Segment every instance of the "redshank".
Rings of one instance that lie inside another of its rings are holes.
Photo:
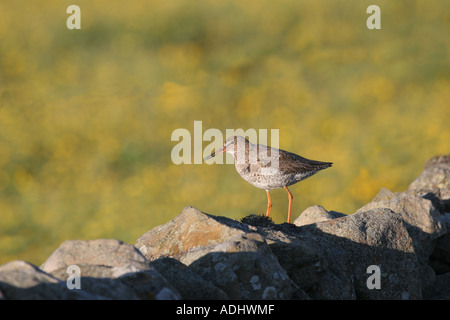
[[[306,159],[296,154],[286,151],[259,144],[252,144],[248,140],[241,136],[232,136],[225,141],[224,146],[203,159],[205,161],[221,153],[225,152],[233,154],[236,170],[242,178],[251,184],[266,191],[268,201],[266,214],[267,218],[271,213],[272,203],[269,191],[273,189],[283,188],[287,191],[289,200],[288,215],[287,223],[290,223],[292,206],[293,200],[293,196],[287,187],[313,175],[319,171],[331,166],[332,162],[325,162]]]

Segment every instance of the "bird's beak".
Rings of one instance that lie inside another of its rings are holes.
[[[203,161],[205,161],[211,158],[212,158],[218,154],[222,153],[226,151],[226,147],[221,148],[223,149],[219,149],[215,151],[208,156],[203,159]]]

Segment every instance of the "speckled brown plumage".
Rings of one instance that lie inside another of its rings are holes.
[[[265,189],[268,199],[268,203],[266,215],[269,216],[272,204],[270,197],[269,190],[281,188],[285,188],[288,193],[289,199],[288,223],[290,221],[292,202],[293,197],[287,187],[309,177],[322,170],[331,166],[332,162],[324,162],[307,159],[296,154],[286,151],[259,144],[253,144],[243,137],[239,136],[234,136],[227,139],[223,148],[216,151],[204,159],[205,160],[223,152],[229,153],[233,155],[236,169],[242,178],[251,184],[261,189]]]

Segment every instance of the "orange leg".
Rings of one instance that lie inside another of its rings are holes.
[[[268,200],[266,215],[266,217],[269,217],[271,211],[272,205],[270,194],[268,190],[266,190],[266,192]]]
[[[288,218],[287,222],[290,223],[291,215],[292,204],[293,200],[293,196],[287,187],[286,186],[284,187],[287,192],[288,192],[289,202],[288,214]]]

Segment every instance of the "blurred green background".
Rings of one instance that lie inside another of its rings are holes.
[[[266,212],[266,194],[240,178],[232,165],[173,165],[170,152],[177,142],[171,142],[171,133],[179,127],[193,132],[194,119],[203,121],[203,128],[280,129],[280,147],[311,159],[335,162],[333,167],[291,187],[294,196],[293,219],[310,205],[320,204],[327,209],[350,214],[373,198],[381,187],[401,192],[422,170],[425,161],[432,156],[450,152],[450,1],[403,0],[387,1],[250,0],[206,1],[179,0],[173,1],[0,1],[0,263],[15,259],[23,259],[39,265],[66,239],[116,238],[131,243],[146,231],[175,217],[185,206],[192,205],[205,212],[239,219],[248,214]],[[286,220],[288,200],[285,190],[273,190],[273,221],[280,223]],[[81,7],[81,30],[68,30],[66,7],[75,3]],[[366,8],[373,3],[381,7],[381,30],[368,30]]]

